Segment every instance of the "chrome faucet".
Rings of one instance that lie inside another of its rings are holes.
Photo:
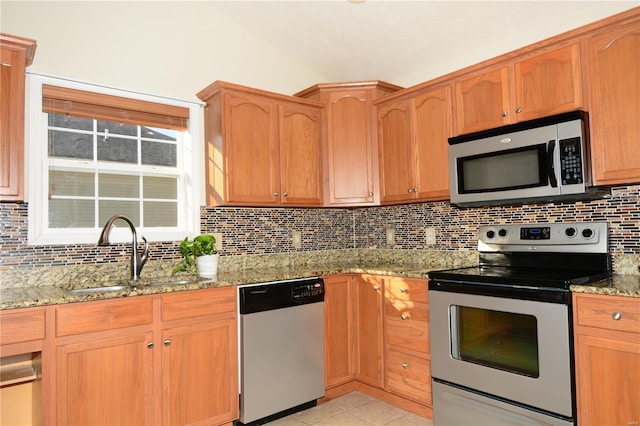
[[[114,215],[105,224],[99,239],[98,245],[105,246],[110,244],[109,235],[115,221],[120,219],[126,222],[130,227],[133,237],[132,243],[131,270],[131,280],[139,280],[142,269],[148,258],[149,250],[149,244],[144,236],[141,237],[144,242],[144,248],[141,254],[138,253],[137,233],[133,222],[125,216],[121,215]]]

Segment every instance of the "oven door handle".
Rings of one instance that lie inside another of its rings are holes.
[[[554,157],[556,142],[556,140],[551,140],[548,142],[547,157],[547,165],[548,175],[550,182],[551,187],[556,188],[558,184],[554,164]]]

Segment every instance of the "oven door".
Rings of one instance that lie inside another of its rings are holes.
[[[430,313],[431,365],[433,378],[437,379],[563,416],[573,417],[572,392],[572,376],[569,319],[568,306],[564,304],[444,291],[429,290]]]

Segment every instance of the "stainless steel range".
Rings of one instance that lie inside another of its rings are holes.
[[[570,285],[594,282],[611,276],[611,261],[608,251],[607,222],[590,222],[481,226],[479,233],[479,266],[430,273],[429,293],[430,311],[431,362],[433,383],[434,425],[574,425],[576,420]]]

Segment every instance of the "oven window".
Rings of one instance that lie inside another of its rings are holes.
[[[539,376],[538,344],[537,321],[535,316],[461,306],[452,306],[452,327],[456,328],[452,331],[453,341],[452,356],[457,359],[535,378]]]
[[[459,184],[459,193],[476,193],[518,189],[543,186],[547,185],[548,179],[546,165],[546,144],[537,145],[462,158],[458,159],[458,171],[461,175],[458,180]]]

